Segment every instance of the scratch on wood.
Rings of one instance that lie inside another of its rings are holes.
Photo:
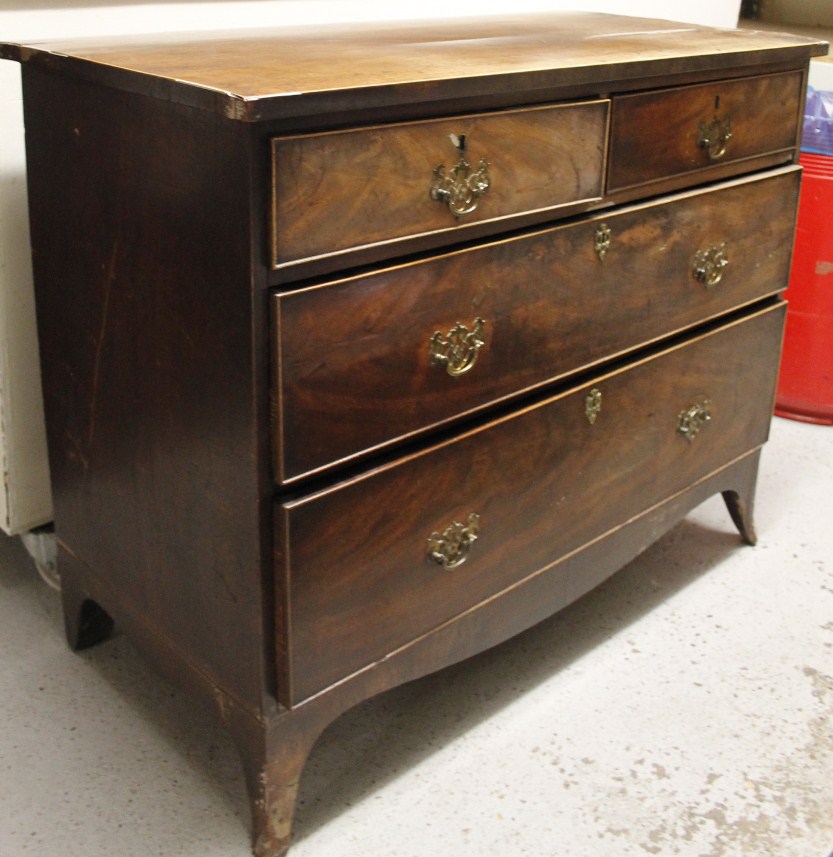
[[[116,269],[119,244],[119,239],[115,238],[104,283],[104,290],[101,323],[97,339],[93,369],[90,403],[90,422],[87,443],[89,448],[92,444],[95,435],[96,423],[96,409],[100,378],[101,359],[109,313],[110,297]]]
[[[230,704],[228,699],[224,693],[218,687],[213,687],[213,693],[221,721],[224,726],[228,725],[230,717]]]
[[[67,432],[65,436],[72,449],[69,449],[67,453],[69,461],[76,460],[80,462],[86,474],[89,470],[89,461],[80,442],[71,432]]]
[[[623,32],[613,32],[590,35],[586,37],[587,41],[592,40],[611,38],[613,39],[620,38],[625,38],[639,36],[653,36],[659,34],[664,35],[694,32],[696,28],[690,27],[683,28],[663,29],[665,28],[646,30]]]

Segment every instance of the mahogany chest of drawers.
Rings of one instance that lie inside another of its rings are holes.
[[[298,778],[310,748],[325,725],[361,699],[484,650],[550,615],[622,566],[705,498],[720,491],[745,541],[755,541],[751,518],[759,451],[767,436],[777,370],[800,171],[796,165],[807,63],[826,46],[804,39],[590,14],[511,18],[1,47],[0,55],[23,63],[33,253],[65,616],[70,644],[82,648],[106,637],[115,620],[162,669],[217,711],[239,746],[250,789],[255,854],[276,857],[287,849]]]

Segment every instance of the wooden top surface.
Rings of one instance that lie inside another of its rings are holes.
[[[210,110],[245,121],[340,109],[478,95],[488,92],[568,86],[630,78],[756,65],[762,63],[799,63],[826,52],[826,43],[796,36],[736,29],[715,29],[671,22],[592,13],[552,13],[485,18],[213,32],[0,45],[0,57],[48,66],[84,78]]]

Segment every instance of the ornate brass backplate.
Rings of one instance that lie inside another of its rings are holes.
[[[717,245],[712,245],[706,249],[698,252],[695,256],[695,262],[693,272],[696,279],[704,284],[708,288],[712,288],[721,281],[725,268],[729,265],[727,242]]]
[[[438,166],[434,169],[430,193],[431,198],[446,203],[451,213],[457,218],[473,213],[477,209],[480,198],[490,189],[491,181],[488,170],[488,162],[481,158],[475,171],[466,158],[466,135],[452,136],[452,140],[461,155],[458,162],[447,175],[445,165]]]
[[[711,419],[710,406],[709,400],[704,399],[695,403],[679,414],[679,418],[678,433],[682,434],[691,443]]]
[[[594,250],[602,262],[606,254],[610,248],[611,242],[611,229],[605,222],[596,227],[594,235]]]
[[[430,365],[443,366],[448,374],[455,377],[465,374],[475,365],[479,351],[485,344],[483,332],[486,321],[479,317],[474,320],[472,331],[458,321],[444,336],[440,331],[436,331],[432,336],[429,342]]]
[[[585,399],[585,414],[590,424],[594,424],[602,408],[602,392],[596,388],[592,388],[588,393]]]
[[[698,146],[706,151],[711,160],[719,160],[725,155],[728,142],[733,137],[731,121],[730,117],[722,118],[716,115],[709,122],[701,121],[699,125],[698,136]]]
[[[429,558],[447,570],[453,569],[461,565],[468,557],[471,547],[479,535],[480,516],[472,512],[468,517],[466,524],[455,521],[441,533],[433,532],[428,540]]]

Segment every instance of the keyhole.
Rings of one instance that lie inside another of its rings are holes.
[[[720,97],[719,95],[715,97],[715,113],[719,112],[719,107]]]

